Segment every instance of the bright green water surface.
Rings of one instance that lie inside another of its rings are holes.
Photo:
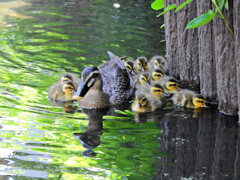
[[[47,95],[48,88],[58,80],[61,74],[69,72],[79,75],[84,67],[91,65],[97,65],[108,60],[106,51],[110,50],[117,55],[135,58],[142,55],[149,57],[156,54],[164,55],[164,32],[160,27],[163,21],[155,17],[156,13],[150,7],[150,2],[145,0],[133,1],[121,0],[117,1],[103,0],[90,1],[82,0],[20,0],[16,1],[2,0],[0,4],[0,179],[64,179],[68,180],[95,179],[131,179],[135,180],[162,179],[209,179],[213,177],[217,179],[239,179],[239,154],[240,134],[234,119],[220,115],[216,110],[208,109],[202,112],[196,112],[177,110],[166,110],[140,116],[135,115],[130,112],[125,115],[111,111],[105,112],[82,112],[77,103],[72,106],[63,108],[49,102]],[[64,113],[67,108],[76,113]],[[113,4],[118,3],[120,8]]]

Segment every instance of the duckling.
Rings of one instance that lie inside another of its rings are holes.
[[[148,62],[146,57],[145,56],[142,56],[138,57],[135,61],[135,67],[137,72],[147,72],[149,70],[148,66]]]
[[[181,90],[177,92],[173,95],[172,100],[174,104],[179,105],[185,107],[197,109],[198,108],[206,107],[206,99],[200,94],[198,94],[193,91],[188,90],[184,89]]]
[[[75,89],[75,87],[72,81],[65,81],[64,83],[60,82],[57,83],[53,85],[49,88],[48,95],[50,99],[52,99],[60,101],[70,101],[72,100]]]
[[[63,82],[69,81],[73,82],[74,86],[77,87],[80,85],[80,78],[79,78],[75,75],[68,73],[64,74],[60,77],[60,78],[58,82],[61,83],[65,83]]]
[[[164,88],[164,92],[166,93],[173,94],[177,92],[179,88],[179,82],[173,77],[169,76],[165,76],[159,80],[160,85]]]
[[[166,95],[168,94],[164,93],[164,89],[163,88],[160,84],[159,82],[154,82],[149,86],[151,87],[144,86],[142,85],[137,87],[137,93],[140,93],[145,94],[149,93],[154,97],[160,100],[165,96],[168,96]]]
[[[151,78],[153,81],[157,81],[165,75],[162,69],[160,68],[155,68],[157,69],[153,69],[150,74],[151,74]]]
[[[125,66],[128,71],[132,77],[133,76],[137,74],[136,73],[134,66],[134,61],[133,60],[129,60],[125,62]]]
[[[137,93],[135,97],[134,103],[133,101],[131,108],[132,108],[132,111],[139,112],[152,112],[161,107],[162,103],[162,102],[153,97],[151,94]]]
[[[149,62],[150,69],[152,69],[161,68],[165,74],[168,72],[168,65],[166,59],[164,57],[157,55],[156,55],[152,57]]]
[[[135,86],[136,87],[140,85],[149,86],[151,82],[150,74],[147,72],[143,72],[139,74],[138,74],[135,76],[133,78]]]
[[[123,62],[116,56],[112,52],[107,52],[110,57],[110,61],[107,62],[97,67],[88,67],[83,70],[81,81],[82,79],[81,87],[80,85],[77,92],[74,96],[73,99],[79,100],[80,98],[79,104],[84,108],[93,109],[110,107],[112,105],[114,106],[122,104],[129,103],[129,99],[133,96],[134,90],[134,84]]]

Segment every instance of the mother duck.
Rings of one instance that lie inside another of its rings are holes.
[[[90,109],[97,108],[106,108],[112,106],[118,106],[124,104],[129,103],[129,101],[132,97],[134,93],[134,84],[123,62],[116,56],[112,52],[108,51],[107,52],[111,60],[97,67],[87,67],[83,70],[81,78],[82,82],[73,98],[75,100],[80,100],[79,103],[82,108],[86,108]]]

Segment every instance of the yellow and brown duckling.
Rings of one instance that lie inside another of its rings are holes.
[[[149,70],[147,58],[145,56],[142,56],[138,57],[135,61],[135,68],[137,72],[147,72]]]
[[[184,89],[182,89],[174,94],[172,98],[173,103],[177,105],[189,108],[193,108],[195,109],[199,108],[206,107],[206,99],[200,94],[198,94],[193,91],[188,90]]]
[[[179,89],[179,82],[173,77],[169,76],[165,76],[159,80],[160,85],[164,88],[164,92],[169,94],[173,94],[177,92]]]
[[[118,105],[126,103],[129,103],[129,99],[131,99],[134,93],[134,84],[123,62],[116,56],[112,53],[108,51],[108,56],[109,54],[111,60],[97,67],[88,67],[84,69],[82,73],[81,84],[78,89],[77,93],[75,94],[74,99],[80,99],[79,104],[84,108],[92,109],[109,107],[112,105]]]
[[[161,68],[157,68],[155,69],[154,69],[150,71],[151,77],[151,78],[153,81],[157,81],[163,77],[165,75],[162,69]]]
[[[64,83],[60,82],[57,83],[53,85],[49,88],[48,95],[50,99],[61,101],[71,101],[75,92],[75,88],[76,89],[72,81],[65,81]]]
[[[161,107],[162,106],[162,102],[159,100],[155,98],[150,94],[149,93],[145,93],[137,92],[135,96],[135,100],[133,102],[131,107],[132,109],[132,111],[137,112],[143,113],[146,112],[152,112]]]
[[[168,65],[166,59],[164,57],[157,55],[156,55],[152,57],[149,62],[149,67],[152,69],[161,68],[165,74],[168,72]]]
[[[124,63],[126,68],[130,74],[132,76],[136,75],[135,67],[134,66],[135,62],[133,60],[129,60]]]
[[[168,96],[164,91],[163,87],[161,86],[159,82],[154,82],[149,86],[151,87],[143,86],[138,86],[137,88],[137,92],[140,93],[145,94],[149,94],[149,93],[154,97],[157,99],[161,100],[164,96]]]
[[[60,78],[58,82],[60,83],[64,83],[68,81],[74,82],[73,83],[76,88],[77,87],[80,85],[80,78],[75,75],[68,73],[64,74],[60,77]]]
[[[142,85],[146,86],[150,86],[151,80],[150,74],[147,72],[143,72],[141,73],[140,73],[134,76],[133,78],[136,89],[137,87],[138,86]]]

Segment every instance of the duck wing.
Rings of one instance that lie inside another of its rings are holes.
[[[108,56],[109,54],[110,59],[109,61],[99,66],[98,68],[101,74],[103,82],[103,91],[108,94],[110,95],[110,100],[112,104],[121,104],[129,101],[129,100],[132,96],[134,92],[134,83],[127,70],[120,58],[119,58],[111,52],[107,50]]]

